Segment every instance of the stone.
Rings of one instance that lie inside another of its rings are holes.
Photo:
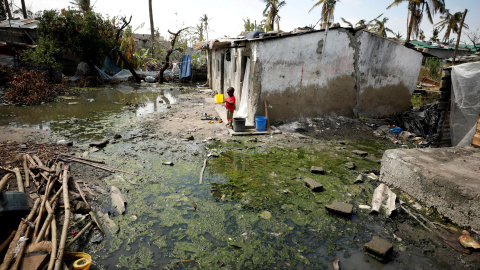
[[[114,137],[114,139],[119,139],[123,137],[119,134],[115,134]]]
[[[323,187],[323,185],[317,182],[313,179],[309,178],[305,178],[304,181],[307,187],[308,186],[312,191],[317,192],[322,191]]]
[[[91,243],[99,243],[103,241],[104,237],[103,238],[102,234],[97,232],[97,234],[96,232],[94,236],[92,236],[92,238],[90,240]]]
[[[109,142],[109,141],[110,140],[106,139],[102,141],[94,141],[89,144],[90,147],[98,147],[96,148],[100,147],[101,148],[106,146]]]
[[[385,260],[393,249],[393,245],[384,239],[377,236],[374,236],[372,240],[364,245],[366,251],[375,257],[380,260]]]
[[[359,174],[354,182],[354,184],[363,183],[365,180],[365,176],[363,174]]]
[[[369,153],[364,151],[358,150],[354,150],[351,152],[362,157],[366,157],[368,154]]]
[[[325,206],[328,211],[334,213],[347,216],[351,216],[353,211],[353,205],[351,204],[334,201],[332,204],[328,205]]]
[[[312,166],[311,169],[311,173],[318,174],[325,174],[325,172],[323,168],[321,167]]]
[[[89,213],[91,209],[85,202],[81,201],[77,202],[74,205],[74,211],[78,213]]]
[[[356,164],[353,162],[347,162],[345,165],[346,168],[352,170],[356,169]]]
[[[194,140],[194,136],[192,135],[188,136],[186,139],[189,141],[193,141]]]

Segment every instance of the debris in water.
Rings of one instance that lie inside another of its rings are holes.
[[[311,169],[311,173],[318,174],[324,174],[325,172],[323,168],[324,167],[318,167],[312,166]]]
[[[313,179],[309,178],[305,178],[304,181],[306,185],[307,186],[313,191],[315,192],[322,191],[323,187],[323,185],[317,182]]]
[[[333,264],[333,268],[336,270],[339,270],[340,268],[339,263],[339,259],[334,259],[333,263],[331,264]]]
[[[459,237],[459,240],[463,247],[466,248],[480,249],[480,244],[473,239],[469,234],[464,234]]]
[[[163,162],[162,164],[164,165],[173,166],[174,165],[173,162]]]
[[[118,188],[114,186],[111,186],[111,193],[112,203],[117,209],[120,214],[123,214],[125,211],[126,200],[124,196]]]
[[[196,203],[192,201],[192,204],[194,208],[194,211],[198,210],[197,209],[197,204]]]
[[[224,200],[226,196],[226,194],[223,194],[221,198],[221,200]]]
[[[351,204],[334,201],[331,205],[327,205],[325,206],[327,210],[333,213],[339,214],[342,215],[351,216],[353,211],[353,205]]]
[[[365,248],[368,253],[373,256],[377,259],[381,261],[385,261],[392,250],[393,249],[393,245],[384,239],[374,235],[373,240],[365,244]]]

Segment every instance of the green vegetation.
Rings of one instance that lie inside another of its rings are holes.
[[[430,58],[424,58],[423,61],[421,70],[419,78],[419,80],[421,80],[426,77],[436,81],[440,81],[442,77],[443,69],[443,64],[442,59],[437,58],[433,57],[428,57]]]
[[[115,40],[116,30],[115,23],[115,19],[111,20],[105,19],[99,14],[91,11],[85,12],[74,10],[63,10],[59,12],[55,10],[49,10],[42,13],[39,19],[40,22],[37,30],[40,37],[37,49],[27,51],[21,55],[23,60],[44,65],[48,67],[57,69],[61,68],[60,64],[56,61],[55,57],[62,51],[69,51],[81,60],[91,64],[101,66],[105,58],[116,45]]]

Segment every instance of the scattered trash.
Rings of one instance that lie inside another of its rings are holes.
[[[347,162],[345,165],[346,168],[350,170],[354,170],[356,168],[356,164],[353,162]]]
[[[116,234],[119,230],[119,228],[117,224],[109,217],[108,213],[105,213],[102,217],[105,223],[112,233],[112,234]]]
[[[354,182],[354,184],[363,183],[365,180],[365,176],[363,174],[359,174]]]
[[[114,205],[117,209],[119,213],[119,214],[123,214],[125,211],[125,207],[127,203],[127,202],[124,196],[118,188],[114,186],[111,186],[111,191],[112,205]]]
[[[378,176],[374,173],[370,173],[366,176],[370,179],[376,181],[378,180]]]
[[[339,263],[339,259],[334,259],[333,263],[332,263],[334,270],[339,270],[340,268]]]
[[[145,82],[150,83],[154,83],[155,82],[155,78],[152,76],[146,76],[145,78]]]
[[[129,217],[131,218],[130,219],[134,221],[138,219],[138,217],[134,215],[133,215]]]
[[[392,212],[396,210],[396,194],[391,191],[386,185],[382,183],[375,189],[372,200],[372,208],[371,212],[374,213],[379,213],[381,207],[384,201],[385,201],[385,214],[389,217],[391,216]]]
[[[173,162],[163,162],[162,164],[164,165],[173,166],[174,165]]]
[[[462,234],[459,238],[459,240],[462,246],[465,248],[480,249],[480,244],[473,239],[469,234],[467,230],[466,235],[463,231]]]
[[[95,233],[90,240],[91,243],[98,243],[102,242],[104,238],[102,234],[98,233]]]
[[[194,211],[196,211],[198,206],[197,205],[196,203],[192,201],[192,204],[194,208]]]
[[[101,148],[106,146],[109,142],[109,141],[107,138],[106,140],[100,141],[95,141],[90,143],[89,145],[90,147],[94,147]]]
[[[401,127],[395,126],[389,129],[389,133],[393,135],[401,135],[399,134],[403,132],[403,129],[399,128]]]
[[[86,253],[80,252],[73,252],[65,255],[64,260],[64,261],[68,261],[75,260],[73,264],[73,269],[76,270],[89,270],[92,263],[92,260],[90,255]]]
[[[365,210],[369,210],[372,208],[370,206],[366,205],[359,205],[359,207],[358,205],[359,209]]]
[[[221,200],[224,200],[226,196],[226,194],[223,194],[221,198]]]

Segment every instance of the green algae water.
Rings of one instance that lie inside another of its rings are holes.
[[[93,159],[105,160],[110,166],[137,173],[139,176],[117,173],[104,178],[102,188],[106,190],[113,184],[121,189],[128,201],[126,213],[120,216],[111,205],[110,195],[101,196],[94,210],[111,213],[111,218],[120,228],[117,234],[108,230],[105,239],[99,244],[88,243],[82,249],[93,257],[93,269],[330,269],[334,258],[340,259],[341,269],[444,269],[433,254],[426,253],[407,240],[395,241],[393,235],[399,233],[400,222],[360,209],[359,205],[370,205],[373,191],[379,182],[353,183],[359,173],[379,169],[379,160],[386,149],[395,147],[386,141],[373,139],[369,140],[347,139],[346,143],[317,141],[294,144],[271,137],[259,137],[259,141],[244,139],[219,142],[182,141],[175,138],[139,137],[144,127],[141,116],[161,113],[169,105],[182,100],[179,88],[142,85],[121,85],[111,88],[92,90],[52,104],[32,107],[2,106],[2,125],[47,129],[56,134],[84,143],[88,140],[120,134],[122,139],[91,155]],[[395,245],[394,256],[385,264],[365,254],[363,247],[374,235],[388,239]],[[334,201],[354,204],[354,214],[348,218],[330,214],[324,207]],[[313,192],[302,182],[308,176],[323,185],[323,192]],[[209,157],[202,184],[198,184],[204,159],[211,151],[219,152],[219,158]],[[145,103],[145,107],[127,108],[121,103],[125,100]],[[311,166],[321,166],[326,170],[324,176],[310,173]],[[363,150],[369,153],[365,158],[354,154],[352,150]],[[357,168],[351,171],[344,166],[348,162],[355,162]],[[173,166],[161,165],[166,161],[173,162]],[[407,246],[407,252],[398,251]]]

